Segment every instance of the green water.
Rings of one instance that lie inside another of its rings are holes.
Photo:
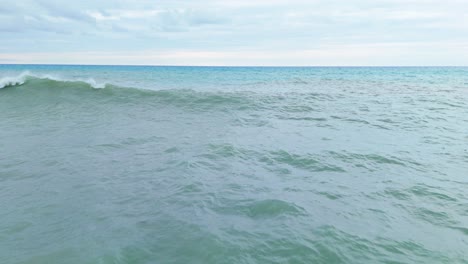
[[[0,263],[319,263],[468,263],[468,68],[212,68],[53,66],[4,66],[0,68],[4,88],[0,90]]]

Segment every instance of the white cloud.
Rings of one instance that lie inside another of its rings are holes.
[[[183,1],[115,0],[66,2],[51,0],[29,0],[19,1],[7,0],[0,8],[0,32],[3,36],[0,61],[36,62],[97,63],[102,63],[171,64],[313,64],[414,64],[458,64],[461,58],[465,58],[466,46],[453,43],[468,43],[468,5],[463,0],[448,0],[442,5],[436,0],[383,0],[379,1],[363,0],[239,0],[235,1],[203,0]]]
[[[0,59],[8,62],[21,63],[84,64],[113,64],[160,65],[232,65],[263,66],[286,65],[313,66],[335,66],[339,65],[348,66],[354,65],[361,66],[381,66],[394,65],[394,60],[399,60],[403,66],[426,65],[428,61],[432,65],[458,66],[463,65],[468,59],[468,43],[453,43],[437,42],[425,43],[411,42],[403,43],[378,43],[345,45],[341,44],[327,44],[314,49],[296,50],[282,50],[278,51],[264,50],[220,51],[198,50],[180,50],[164,51],[150,50],[119,52],[58,52],[13,54],[7,53],[0,53]],[[451,49],[442,49],[447,46]]]

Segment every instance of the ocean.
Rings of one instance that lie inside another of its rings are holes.
[[[72,264],[101,263],[363,263],[468,263],[468,68],[460,67],[199,67],[0,65],[0,263],[63,263]]]

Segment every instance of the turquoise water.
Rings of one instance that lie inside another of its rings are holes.
[[[0,65],[0,143],[0,263],[468,263],[468,68],[258,68]]]

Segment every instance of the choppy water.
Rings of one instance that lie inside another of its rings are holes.
[[[0,146],[0,263],[468,263],[468,68],[241,68],[66,66],[28,66],[2,65],[0,71]]]

